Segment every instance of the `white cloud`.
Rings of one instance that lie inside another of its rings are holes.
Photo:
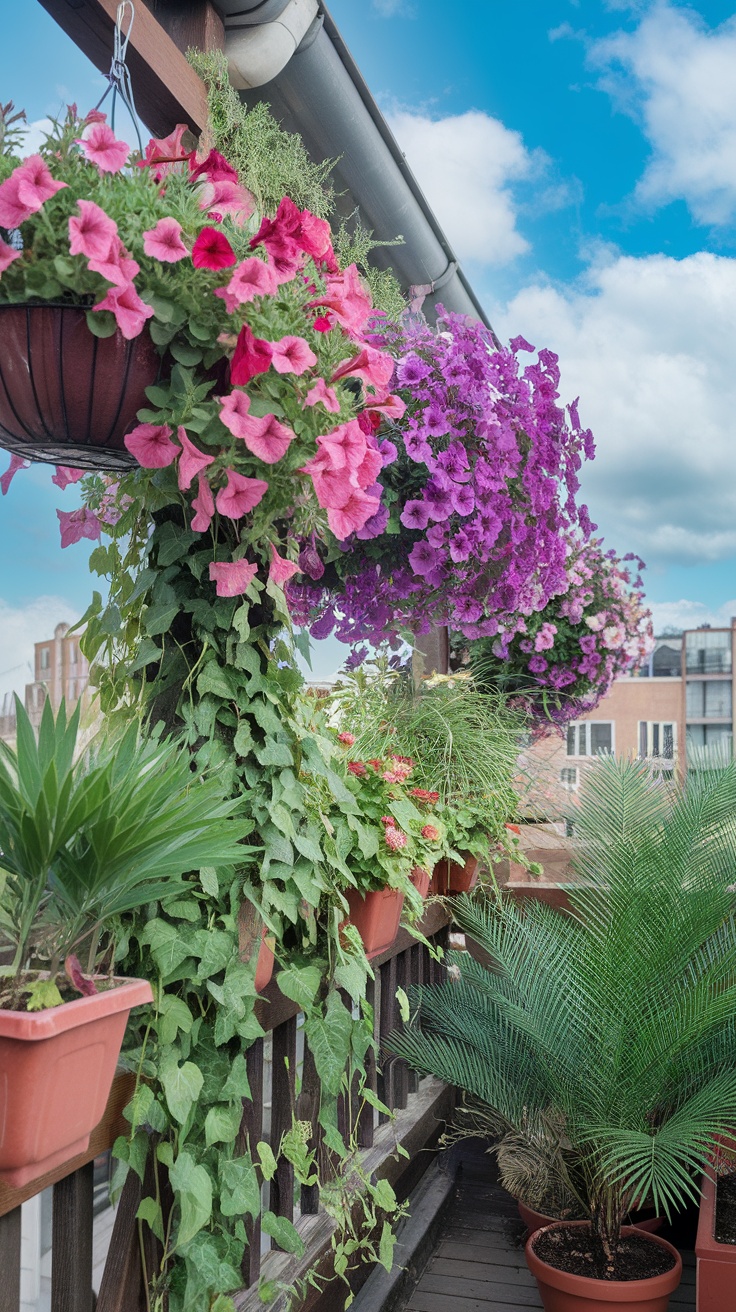
[[[736,493],[735,460],[736,372],[733,365],[733,344],[736,339],[736,260],[702,252],[679,261],[660,254],[638,259],[606,252],[603,260],[590,268],[582,286],[528,285],[492,318],[497,331],[510,337],[520,332],[538,347],[548,346],[559,354],[562,373],[561,394],[566,402],[579,394],[581,419],[592,428],[598,444],[597,458],[584,472],[583,492],[611,541],[619,550],[637,550],[651,563],[699,563],[726,558],[736,552]]]
[[[507,128],[498,120],[481,111],[471,110],[459,115],[437,118],[400,106],[387,112],[387,119],[422,189],[459,258],[474,260],[485,265],[501,265],[524,253],[529,245],[516,227],[517,206],[512,187],[513,183],[530,179],[542,173],[548,158],[540,151],[528,151],[520,134]]]
[[[650,603],[655,632],[659,634],[667,627],[686,629],[696,628],[704,624],[708,624],[715,628],[730,627],[732,618],[736,615],[736,599],[727,602],[715,610],[699,602],[683,599],[678,601],[662,603]]]
[[[26,125],[21,153],[24,157],[38,152],[53,124],[49,116],[32,122]]]
[[[648,207],[683,198],[698,222],[721,225],[733,219],[736,207],[736,14],[716,29],[709,29],[701,16],[689,9],[677,8],[663,1],[654,5],[633,32],[618,32],[591,45],[588,56],[593,65],[604,70],[601,87],[609,92],[620,107],[639,120],[652,149],[652,156],[636,188],[636,198]]]
[[[22,698],[26,683],[33,680],[34,643],[52,637],[55,626],[62,621],[73,625],[79,618],[67,602],[56,596],[38,596],[23,606],[14,606],[0,599],[0,704],[6,693],[16,691]]]

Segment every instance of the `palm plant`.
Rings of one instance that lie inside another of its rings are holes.
[[[653,779],[644,763],[603,758],[590,774],[578,817],[582,849],[575,863],[587,886],[574,889],[572,917],[532,900],[522,906],[498,894],[481,903],[463,897],[454,903],[455,919],[492,959],[487,969],[466,953],[453,956],[449,982],[419,991],[412,1023],[388,1045],[416,1068],[461,1086],[496,1116],[499,1136],[520,1134],[527,1154],[540,1142],[539,1160],[563,1146],[564,1183],[587,1202],[600,1259],[600,1276],[611,1278],[622,1221],[632,1203],[647,1196],[666,1214],[697,1192],[697,1179],[708,1163],[717,1134],[733,1126],[736,1115],[736,926],[731,885],[736,878],[736,764],[700,774],[677,789]]]
[[[250,822],[232,817],[237,803],[224,800],[218,782],[193,776],[188,755],[174,743],[141,738],[133,724],[119,740],[88,751],[75,762],[79,722],[79,706],[68,719],[63,701],[56,718],[47,700],[37,738],[22,704],[16,698],[17,750],[0,741],[0,941],[11,946],[12,959],[0,968],[0,974],[10,978],[11,1006],[23,984],[22,975],[31,965],[48,964],[52,983],[62,960],[85,943],[90,971],[94,968],[102,932],[115,918],[153,901],[181,893],[183,874],[199,867],[237,864],[250,849],[241,846]]]

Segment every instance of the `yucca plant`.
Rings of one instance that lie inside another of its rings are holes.
[[[0,1006],[16,1006],[23,992],[30,992],[29,1008],[61,1003],[56,981],[61,962],[84,946],[88,972],[94,970],[103,932],[120,916],[150,902],[174,896],[185,887],[181,876],[202,866],[235,865],[249,849],[241,845],[250,823],[232,816],[238,803],[224,800],[216,779],[203,780],[192,773],[189,755],[174,743],[141,737],[134,724],[119,740],[91,748],[75,761],[79,726],[79,706],[68,719],[63,701],[56,717],[46,701],[37,737],[22,704],[16,698],[17,748],[0,742],[0,947],[4,942],[12,959],[0,967],[6,988],[0,990]],[[27,987],[27,970],[47,966],[49,977]]]
[[[582,842],[576,865],[586,884],[572,891],[573,917],[534,901],[520,905],[500,894],[484,901],[457,898],[452,909],[459,924],[488,954],[492,965],[486,969],[466,953],[452,955],[449,981],[416,994],[412,1023],[387,1044],[419,1071],[435,1074],[466,1090],[496,1117],[499,1137],[520,1135],[527,1159],[537,1143],[540,1166],[561,1147],[566,1187],[588,1204],[602,1278],[612,1278],[622,1220],[634,1201],[648,1197],[666,1215],[697,1193],[697,1181],[712,1155],[715,1137],[736,1121],[736,937],[732,885],[736,878],[736,764],[695,776],[681,789],[654,780],[643,762],[603,758],[589,774],[577,822]]]

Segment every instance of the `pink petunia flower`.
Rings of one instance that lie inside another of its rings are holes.
[[[220,152],[213,148],[209,152],[206,158],[198,163],[192,163],[191,167],[190,180],[193,182],[205,176],[211,183],[226,180],[238,182],[238,172],[224,157]]]
[[[360,333],[373,309],[370,293],[364,287],[356,266],[352,263],[340,276],[328,276],[326,280],[326,290],[324,295],[311,303],[315,308],[320,307],[331,312],[335,319],[349,332],[356,334]]]
[[[3,496],[7,494],[13,479],[18,471],[29,467],[29,463],[17,454],[11,454],[10,464],[0,479],[0,490]]]
[[[156,180],[160,180],[170,172],[180,167],[182,162],[191,158],[191,154],[183,149],[182,142],[182,136],[189,130],[187,124],[178,124],[166,138],[160,139],[151,138],[146,147],[143,160],[137,166],[142,168],[150,167]]]
[[[282,587],[294,574],[302,572],[298,564],[280,556],[272,542],[270,546],[271,554],[271,562],[269,570],[268,581]]]
[[[178,475],[178,485],[181,491],[189,489],[195,477],[215,461],[215,457],[207,455],[198,449],[190,440],[183,426],[178,426],[177,431],[177,438],[182,448],[179,460]]]
[[[378,412],[383,416],[397,419],[402,417],[406,410],[406,403],[397,395],[393,394],[389,394],[382,400],[374,399],[372,396],[368,402],[370,413]]]
[[[251,256],[240,263],[234,271],[226,287],[217,289],[215,294],[226,300],[228,311],[232,312],[231,307],[252,302],[256,296],[272,295],[276,290],[277,284],[271,267],[256,256]]]
[[[117,287],[124,288],[128,286],[140,271],[140,266],[129,254],[119,237],[115,234],[108,254],[104,259],[90,258],[88,262],[88,269],[99,274]]]
[[[60,526],[61,546],[65,548],[84,539],[97,540],[100,536],[100,522],[97,516],[87,507],[82,507],[69,513],[61,510],[56,511]]]
[[[118,233],[117,224],[94,202],[81,199],[77,202],[80,214],[69,216],[68,225],[71,255],[82,254],[87,260],[107,261],[113,249],[114,241]]]
[[[236,263],[236,256],[229,242],[223,233],[211,227],[206,227],[199,233],[194,244],[192,252],[192,260],[195,267],[213,270],[218,270],[229,267]]]
[[[192,500],[192,505],[196,513],[191,522],[191,529],[196,532],[205,532],[209,527],[215,511],[214,499],[210,485],[205,475],[201,473],[198,477],[198,495]]]
[[[236,224],[241,225],[248,219],[255,209],[255,199],[247,189],[231,179],[223,179],[214,182],[206,179],[200,190],[200,209],[207,212],[209,216],[219,216],[230,215]]]
[[[220,418],[224,425],[238,438],[242,439],[250,451],[265,463],[274,464],[283,457],[295,435],[291,429],[280,423],[273,414],[259,417],[249,415],[250,400],[246,393],[236,389],[221,400]]]
[[[84,476],[87,471],[74,467],[70,467],[57,465],[51,480],[56,486],[63,490],[69,485],[77,483]]]
[[[345,377],[358,377],[368,386],[372,387],[381,396],[385,395],[394,371],[394,362],[391,356],[385,352],[369,346],[364,346],[356,356],[341,362],[331,378],[333,382]]]
[[[246,324],[240,331],[230,368],[230,375],[231,383],[236,386],[245,386],[255,375],[269,370],[271,359],[271,344],[264,340],[255,338],[250,327]]]
[[[118,173],[126,163],[131,150],[127,143],[116,138],[113,129],[104,122],[98,122],[85,129],[86,135],[78,141],[86,158],[97,166],[101,173]]]
[[[323,378],[318,378],[308,392],[304,402],[304,406],[313,406],[319,403],[324,406],[326,410],[332,413],[338,413],[340,409],[340,403],[334,388],[328,386]]]
[[[171,430],[168,425],[156,425],[149,423],[140,423],[124,437],[124,445],[143,468],[162,468],[171,464],[179,453],[179,448],[171,439]]]
[[[231,597],[243,595],[257,573],[257,566],[242,559],[234,562],[211,562],[209,568],[209,574],[210,580],[216,582],[216,595],[224,597]]]
[[[153,316],[154,310],[141,300],[132,283],[121,287],[113,286],[109,289],[105,298],[94,306],[94,310],[107,310],[111,311],[124,338],[131,340],[141,333],[147,319]]]
[[[227,485],[219,491],[216,498],[216,507],[220,514],[235,520],[250,512],[261,500],[268,488],[268,483],[262,480],[246,477],[229,468],[227,472]]]
[[[329,527],[339,541],[344,541],[354,532],[358,531],[380,509],[380,501],[376,498],[369,496],[361,489],[354,489],[345,503],[341,508],[328,508],[327,513]]]
[[[0,186],[0,226],[10,229],[16,228],[32,214],[38,211],[46,201],[68,184],[54,180],[44,159],[39,155],[33,155],[24,161]]]
[[[181,237],[182,228],[180,223],[172,217],[164,217],[159,220],[154,228],[143,233],[144,249],[146,254],[165,263],[174,263],[186,257],[189,253]]]
[[[285,336],[277,342],[271,343],[272,349],[271,365],[279,374],[291,373],[300,375],[317,364],[317,357],[303,338],[296,336]]]
[[[12,262],[20,257],[22,252],[0,239],[0,276],[5,272]]]

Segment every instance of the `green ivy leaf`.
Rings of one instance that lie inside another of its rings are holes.
[[[298,1232],[291,1222],[283,1217],[279,1217],[267,1210],[261,1217],[261,1226],[263,1231],[274,1239],[280,1248],[287,1252],[294,1253],[301,1257],[305,1251],[305,1245]]]
[[[259,1158],[262,1174],[265,1180],[270,1181],[276,1173],[277,1167],[277,1163],[269,1143],[260,1140],[256,1146],[256,1150]]]
[[[212,1181],[205,1167],[197,1164],[189,1153],[185,1151],[179,1154],[171,1169],[169,1178],[180,1209],[180,1217],[176,1240],[176,1247],[180,1248],[187,1244],[208,1222],[212,1214]]]
[[[280,990],[284,996],[295,1002],[302,1010],[306,1011],[310,1008],[319,989],[322,977],[321,972],[317,966],[289,966],[279,972],[276,977]]]
[[[333,990],[328,997],[324,1017],[315,1012],[308,1016],[305,1026],[306,1035],[321,1082],[328,1093],[335,1095],[340,1093],[350,1049],[352,1018],[337,992]]]
[[[245,1155],[228,1160],[220,1160],[219,1168],[221,1181],[220,1208],[224,1216],[241,1216],[247,1213],[254,1218],[259,1215],[261,1207],[260,1187],[256,1170],[249,1156]]]
[[[193,1062],[185,1061],[181,1067],[178,1065],[176,1053],[172,1051],[164,1054],[159,1069],[159,1074],[170,1113],[182,1125],[186,1120],[201,1091],[204,1079],[202,1071]]]
[[[247,1071],[247,1065],[243,1054],[237,1054],[232,1061],[227,1079],[221,1090],[222,1099],[240,1098],[251,1099],[251,1091]]]
[[[146,1222],[156,1237],[162,1244],[164,1241],[164,1232],[162,1211],[160,1204],[153,1198],[148,1197],[142,1200],[136,1212],[136,1218]]]
[[[388,1222],[384,1222],[382,1229],[378,1253],[378,1260],[385,1270],[390,1273],[393,1267],[394,1246],[396,1242],[396,1236],[393,1231],[391,1226]]]
[[[164,1046],[168,1046],[174,1042],[180,1030],[186,1033],[191,1031],[193,1020],[192,1014],[189,1008],[183,1000],[174,994],[164,994],[162,998],[159,1012],[158,1031],[159,1042]]]
[[[146,1084],[140,1084],[135,1091],[132,1098],[123,1111],[123,1115],[134,1129],[147,1123],[149,1112],[155,1097],[152,1088]]]
[[[398,1003],[401,1020],[405,1023],[408,1023],[410,1018],[410,1009],[408,996],[402,987],[397,987],[395,996]]]
[[[238,1133],[242,1118],[242,1108],[236,1104],[225,1105],[217,1104],[208,1110],[204,1123],[206,1147],[210,1147],[215,1143],[233,1143]]]

